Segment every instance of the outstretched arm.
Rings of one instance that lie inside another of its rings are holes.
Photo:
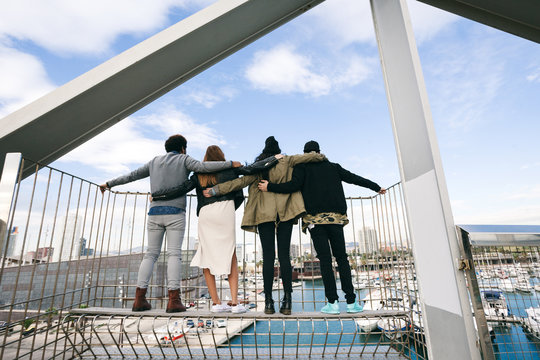
[[[99,186],[102,193],[107,189],[109,189],[115,186],[124,184],[132,182],[149,176],[149,165],[148,163],[143,166],[137,169],[126,175],[124,175],[108,181],[106,183]]]
[[[287,182],[278,184],[274,183],[269,183],[265,180],[263,180],[259,183],[258,188],[262,191],[266,191],[278,193],[292,193],[300,190],[304,182],[305,174],[305,170],[304,166],[299,165],[294,167],[291,180]]]
[[[165,189],[157,191],[151,194],[154,201],[159,200],[169,200],[177,198],[186,194],[195,188],[197,184],[196,174],[193,174],[190,179],[179,185],[172,188]]]
[[[211,173],[216,172],[233,167],[239,167],[242,165],[236,161],[213,161],[201,162],[193,158],[186,154],[185,164],[186,168],[191,171],[198,173]]]
[[[376,192],[383,194],[386,192],[386,189],[382,188],[377,184],[367,179],[357,175],[343,168],[339,164],[335,164],[338,170],[341,180],[346,182],[352,184],[368,188]]]

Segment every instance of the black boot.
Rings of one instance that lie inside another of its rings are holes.
[[[292,304],[292,294],[289,292],[285,292],[282,301],[280,309],[280,313],[284,314],[285,315],[289,315],[291,314]]]
[[[274,302],[272,298],[271,297],[267,298],[269,297],[265,298],[265,304],[264,313],[267,314],[273,314],[275,313]]]

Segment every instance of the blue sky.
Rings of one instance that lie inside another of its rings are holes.
[[[286,154],[300,153],[306,140],[316,139],[329,158],[356,173],[387,187],[399,181],[399,172],[384,86],[368,1],[346,0],[328,0],[321,5],[233,55],[159,99],[57,161],[51,166],[99,183],[136,168],[163,151],[163,141],[172,133],[183,133],[188,139],[188,154],[201,159],[208,144],[219,144],[229,159],[250,162],[259,154],[267,136],[274,134]],[[408,1],[456,223],[540,224],[540,153],[538,142],[540,131],[540,45],[413,1]],[[196,0],[127,1],[74,3],[66,0],[44,2],[22,0],[2,3],[0,14],[0,117],[4,116],[213,2]],[[346,185],[347,194],[353,196],[374,194],[368,190]],[[126,185],[124,189],[148,191],[145,181]]]

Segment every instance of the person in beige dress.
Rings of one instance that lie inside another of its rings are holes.
[[[287,315],[291,314],[292,308],[292,268],[290,258],[290,247],[292,228],[299,218],[305,214],[305,208],[301,193],[281,194],[262,192],[257,188],[259,181],[264,180],[276,183],[291,181],[293,167],[301,163],[322,161],[327,158],[321,154],[311,153],[301,155],[285,156],[279,160],[277,165],[268,170],[256,175],[244,176],[238,179],[218,184],[204,191],[204,196],[222,196],[249,186],[249,197],[245,208],[241,227],[245,230],[259,233],[263,256],[263,276],[265,299],[265,314],[271,314],[275,312],[272,290],[274,274],[275,246],[277,238],[278,257],[281,277],[283,282],[284,294],[280,308],[281,313]],[[266,139],[264,149],[256,160],[282,153],[278,143],[272,135]]]

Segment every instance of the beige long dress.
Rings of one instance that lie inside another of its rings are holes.
[[[225,201],[221,201],[206,205],[201,208],[199,214],[198,227],[199,245],[190,265],[202,268],[208,268],[211,274],[217,276],[230,274],[231,268],[232,257],[236,247],[235,220],[235,210],[234,201],[229,200]]]

